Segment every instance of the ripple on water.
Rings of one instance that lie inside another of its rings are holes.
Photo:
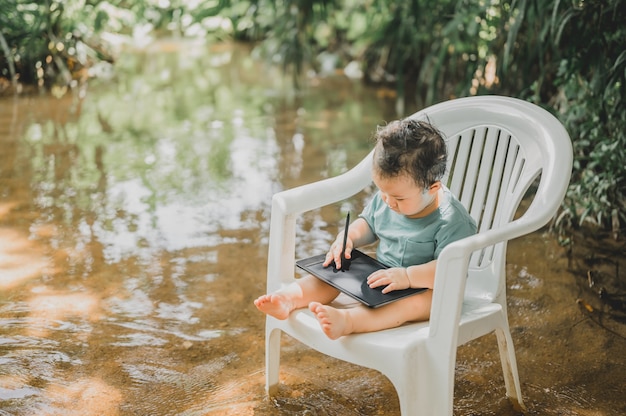
[[[15,389],[11,389],[5,388],[0,387],[0,400],[5,400],[22,399],[31,396],[39,394],[39,389],[34,388],[30,387],[24,387]]]
[[[188,382],[195,388],[200,388],[205,393],[202,398],[187,406],[186,412],[180,413],[186,415],[205,414],[253,414],[253,409],[258,403],[259,396],[265,395],[262,391],[264,371],[258,370],[248,374],[239,375],[231,372],[233,362],[239,359],[236,354],[232,353],[212,360],[208,363],[195,367],[189,374],[190,378]],[[258,391],[250,387],[258,385]]]
[[[144,363],[140,364],[123,364],[122,366],[126,373],[130,376],[134,383],[138,384],[161,383],[169,383],[174,384],[184,376],[184,374],[175,370],[167,368],[160,364],[149,364]]]
[[[149,334],[141,333],[135,333],[131,334],[126,334],[119,337],[123,340],[111,343],[111,345],[116,346],[126,347],[147,346],[161,346],[167,344],[167,340]]]
[[[142,414],[162,414],[162,409],[167,408],[174,414],[196,414],[196,411],[203,414],[212,409],[218,391],[220,398],[224,398],[223,387],[216,387],[219,380],[223,378],[230,362],[238,359],[236,353],[231,353],[190,368],[179,367],[177,362],[164,363],[160,362],[123,363],[122,367],[132,380],[134,393],[138,399],[128,398],[133,402],[133,411]],[[239,380],[239,398],[250,398],[250,384],[243,380]]]
[[[131,334],[124,334],[119,337],[128,341],[121,341],[112,345],[132,346],[147,345],[163,345],[169,341],[168,338],[172,336],[191,342],[207,341],[224,335],[227,332],[223,330],[201,330],[194,334],[188,334],[174,328],[163,329],[159,327],[159,322],[148,320],[138,320],[127,322],[112,322],[117,325],[138,332]],[[232,334],[239,333],[244,330],[233,329],[229,329],[227,333]]]

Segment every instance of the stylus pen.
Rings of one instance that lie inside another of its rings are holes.
[[[343,245],[341,254],[340,258],[341,264],[341,271],[344,271],[349,269],[349,264],[345,256],[347,242],[348,232],[350,221],[350,212],[347,213],[347,214],[344,232]]]

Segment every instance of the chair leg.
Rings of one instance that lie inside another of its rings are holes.
[[[403,368],[394,374],[386,371],[386,375],[390,378],[397,392],[402,416],[453,416],[453,399],[454,365],[446,367],[448,357],[442,363],[434,357],[428,358],[422,354],[421,359],[404,361]]]
[[[279,383],[279,379],[281,336],[282,332],[279,328],[274,328],[270,325],[266,323],[265,354],[265,358],[266,372],[265,376],[266,382],[265,388],[268,395],[270,396],[274,395],[277,391]]]
[[[496,329],[495,333],[497,338],[505,384],[506,390],[506,394],[516,411],[525,411],[526,409],[523,403],[514,347],[510,331],[508,325],[504,325],[504,327]]]

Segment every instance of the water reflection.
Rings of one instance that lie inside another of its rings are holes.
[[[251,226],[240,219],[240,213],[267,205],[268,196],[274,189],[277,146],[272,137],[251,137],[244,128],[217,126],[214,120],[211,126],[193,126],[194,135],[180,130],[160,138],[162,125],[154,125],[154,132],[143,132],[140,139],[122,141],[100,131],[91,136],[82,134],[69,139],[77,143],[70,148],[58,144],[51,130],[45,135],[50,141],[40,139],[41,125],[34,124],[26,135],[35,151],[41,154],[39,158],[30,159],[37,174],[33,177],[36,208],[42,212],[59,210],[67,222],[78,222],[79,249],[95,239],[104,245],[106,261],[115,262],[128,255],[148,257],[161,250],[177,250],[206,244],[207,235],[213,235],[218,228],[236,229]],[[81,123],[92,123],[84,110]],[[90,152],[94,155],[95,162],[90,172]],[[149,143],[142,143],[145,138],[151,135]],[[81,215],[88,211],[92,216]],[[87,160],[71,160],[75,157]]]

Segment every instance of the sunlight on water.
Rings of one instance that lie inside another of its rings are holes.
[[[40,408],[38,413],[51,414],[60,413],[68,415],[79,415],[82,413],[106,415],[116,414],[122,400],[122,395],[119,390],[107,384],[103,380],[96,378],[81,378],[62,385],[53,385],[46,389],[44,395],[51,405]]]
[[[0,269],[3,271],[0,274],[0,289],[9,289],[40,274],[48,268],[49,264],[45,257],[40,252],[32,249],[33,243],[23,238],[13,230],[3,230],[0,234]]]

